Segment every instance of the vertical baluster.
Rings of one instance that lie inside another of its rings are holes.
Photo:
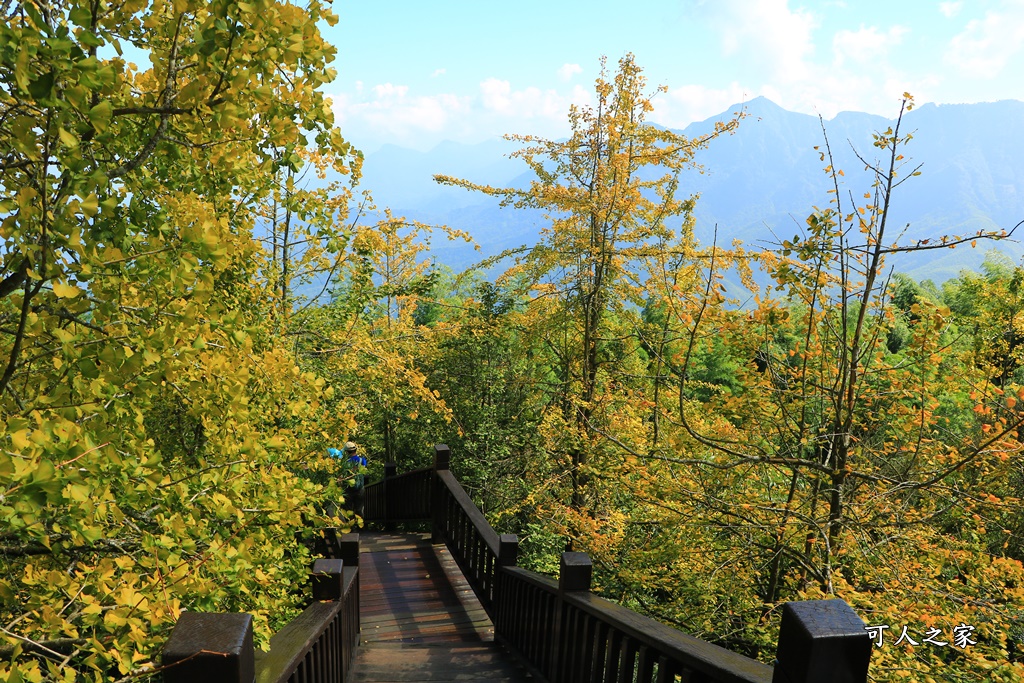
[[[622,639],[622,633],[611,628],[606,648],[604,683],[613,683],[617,682],[621,651]]]
[[[666,655],[661,655],[658,659],[658,673],[656,683],[673,683],[675,678],[674,672],[675,668],[672,661]],[[687,677],[685,674],[683,678],[685,682]]]
[[[583,650],[584,643],[581,639],[583,612],[577,608],[566,606],[568,619],[567,629],[565,635],[565,646],[568,650],[567,665],[563,680],[582,683],[581,676],[583,665]]]
[[[498,570],[499,566],[497,557],[490,553],[487,553],[487,563],[488,587],[492,603],[496,595],[498,583]],[[499,553],[501,552],[500,541],[499,539]]]
[[[550,627],[554,615],[550,610],[551,606],[546,594],[531,587],[535,599],[536,609],[533,619],[533,636],[536,642],[535,647],[537,654],[537,660],[542,663],[542,671],[547,679],[552,680],[552,676],[549,645],[552,634]]]
[[[509,611],[511,619],[509,625],[512,641],[521,651],[525,652],[523,633],[523,626],[528,608],[523,591],[524,585],[520,581],[516,580],[509,583],[510,589],[508,597],[509,605]]]
[[[580,635],[583,642],[583,653],[580,671],[580,681],[592,681],[594,664],[595,634],[597,630],[598,619],[594,618],[589,615],[585,615],[582,629]]]
[[[460,507],[453,502],[455,508],[457,529],[456,531],[457,537],[457,542],[456,546],[461,557],[465,556],[466,547],[465,542],[465,517]]]
[[[345,613],[341,610],[329,624],[328,628],[323,637],[325,644],[325,672],[327,677],[326,681],[341,681],[339,662],[341,654],[337,637],[338,625],[338,618]]]
[[[594,637],[594,647],[592,669],[589,676],[589,680],[594,681],[603,681],[606,677],[606,672],[605,667],[608,641],[610,626],[600,620],[596,620],[596,627]]]
[[[531,645],[535,660],[541,663],[541,669],[547,676],[548,672],[548,665],[547,652],[543,645],[550,639],[550,632],[544,627],[545,621],[546,609],[545,594],[530,586],[531,603],[530,628],[527,635],[531,640]]]
[[[383,485],[383,494],[384,500],[383,504],[384,512],[383,516],[385,525],[385,530],[392,531],[395,529],[394,520],[396,518],[395,511],[395,496],[392,495],[394,482],[392,482],[397,470],[397,464],[393,462],[389,462],[385,463],[385,471]]]
[[[619,665],[618,683],[632,683],[634,680],[634,674],[638,645],[634,639],[629,637],[623,637],[622,652]]]
[[[342,655],[341,670],[341,677],[337,680],[344,680],[351,669],[355,652],[354,643],[358,637],[360,628],[358,618],[358,600],[353,600],[347,607],[347,612],[341,624],[339,635]]]
[[[519,648],[521,652],[526,653],[525,644],[522,637],[522,625],[525,615],[525,611],[528,607],[522,592],[522,585],[517,581],[509,580],[509,590],[506,598],[508,602],[508,612],[505,622],[509,635],[504,637],[511,639],[512,644]]]
[[[654,665],[656,655],[647,645],[641,645],[639,652],[637,667],[637,679],[638,683],[652,683]]]
[[[483,594],[484,582],[485,578],[484,571],[484,560],[487,549],[486,544],[483,539],[474,526],[473,531],[474,544],[475,548],[474,559],[475,572],[477,581],[477,586]]]

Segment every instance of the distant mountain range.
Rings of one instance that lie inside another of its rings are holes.
[[[692,138],[708,134],[718,120],[730,118],[732,112],[744,109],[747,114],[736,133],[713,141],[697,158],[706,172],[686,172],[681,191],[700,194],[696,211],[698,239],[708,243],[717,224],[719,242],[728,244],[737,237],[753,248],[798,234],[813,207],[828,205],[830,183],[814,146],[823,146],[822,126],[816,117],[788,111],[761,97],[678,131]],[[922,164],[922,175],[911,179],[895,193],[890,225],[906,229],[904,240],[1010,228],[1024,218],[1024,102],[1010,100],[961,106],[924,104],[905,115],[902,130],[915,132],[905,152],[913,165]],[[441,262],[459,269],[503,249],[534,242],[544,224],[541,214],[499,208],[496,200],[477,193],[437,186],[431,178],[438,173],[496,186],[526,186],[531,177],[523,163],[505,158],[516,146],[501,139],[473,145],[445,142],[426,153],[388,145],[366,157],[362,185],[372,190],[379,206],[390,206],[395,214],[468,231],[482,247],[479,253],[464,245],[435,243],[434,253]],[[845,190],[859,198],[870,189],[870,179],[850,146],[873,161],[879,151],[871,145],[873,132],[886,130],[894,121],[866,113],[842,112],[824,124],[837,166],[845,171]],[[918,279],[930,278],[939,282],[980,264],[988,247],[979,242],[979,248],[931,251],[904,258],[895,267]],[[1001,242],[997,247],[1016,260],[1024,256],[1024,247],[1018,242]]]

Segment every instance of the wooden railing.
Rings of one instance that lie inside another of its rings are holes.
[[[181,615],[163,650],[162,665],[164,683],[336,683],[346,680],[354,658],[359,636],[359,615],[358,534],[337,535],[336,530],[327,530],[318,545],[326,549],[328,557],[314,561],[311,576],[313,603],[271,638],[269,651],[264,653],[254,650],[252,632],[252,616],[248,614],[186,612]]]
[[[431,483],[434,470],[430,468],[424,468],[396,475],[394,463],[387,463],[385,467],[385,476],[383,480],[366,486],[364,490],[364,519],[390,524],[420,520],[429,520],[431,515]]]
[[[872,644],[863,622],[843,600],[790,602],[784,605],[775,665],[769,666],[684,633],[590,593],[592,565],[585,553],[563,553],[558,581],[515,566],[519,545],[515,535],[498,535],[450,471],[450,451],[446,445],[436,445],[434,467],[395,477],[393,465],[384,481],[367,487],[366,522],[431,521],[434,541],[447,546],[494,623],[496,637],[533,668],[535,674],[550,682],[655,683],[865,683]],[[379,502],[369,505],[372,494]]]

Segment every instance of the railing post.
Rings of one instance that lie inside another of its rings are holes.
[[[839,599],[786,602],[783,611],[772,683],[866,683],[872,645],[864,623],[848,604]]]
[[[446,542],[443,534],[446,513],[444,493],[438,472],[450,470],[451,450],[446,444],[437,444],[434,448],[434,459],[431,486],[431,537],[432,543],[438,544]]]
[[[387,462],[384,466],[384,476],[383,487],[384,501],[383,505],[384,513],[384,527],[386,531],[394,531],[395,525],[391,518],[391,512],[389,484],[388,480],[396,476],[397,470],[397,463],[393,462]]]
[[[338,541],[339,556],[347,567],[355,567],[359,566],[359,533],[347,533],[339,536]]]
[[[359,568],[359,533],[347,533],[339,536],[339,545],[340,555],[345,567],[354,568]],[[354,620],[353,624],[356,632],[361,631],[361,622],[358,607],[354,612]],[[360,593],[360,576],[357,572],[355,580],[355,599],[358,601]]]
[[[551,661],[552,683],[557,683],[568,677],[563,674],[562,668],[567,645],[566,622],[567,617],[564,599],[565,593],[569,592],[590,590],[592,575],[592,563],[588,555],[582,552],[563,552],[561,556],[558,586],[558,597],[552,643],[552,656]]]
[[[252,615],[239,613],[209,613],[185,612],[180,616],[162,652],[163,677],[164,683],[253,683],[255,676],[255,655],[252,630]]]
[[[312,585],[313,599],[317,601],[336,601],[342,599],[343,589],[343,559],[316,559],[312,571]]]
[[[519,543],[517,535],[513,534],[501,534],[499,537],[499,551],[497,559],[497,566],[516,566],[518,555],[518,547]]]
[[[494,612],[494,622],[496,633],[501,633],[506,625],[503,607],[504,603],[503,593],[505,580],[502,568],[516,566],[518,555],[518,537],[514,534],[500,534],[499,539],[499,548],[494,567],[494,594],[492,602],[492,608]]]

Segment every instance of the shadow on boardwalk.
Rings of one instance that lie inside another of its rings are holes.
[[[493,625],[445,547],[431,545],[429,534],[392,534],[363,532],[361,536],[360,575],[361,626],[360,649],[355,661],[352,680],[364,682],[400,681],[534,681],[519,662],[494,642]]]

